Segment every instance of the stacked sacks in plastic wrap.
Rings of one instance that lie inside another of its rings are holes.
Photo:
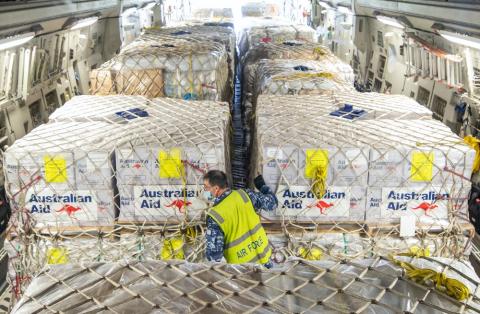
[[[274,60],[262,59],[257,64],[254,82],[254,87],[252,99],[254,105],[256,98],[260,94],[283,95],[310,95],[319,94],[328,91],[353,91],[352,87],[354,76],[352,69],[349,65],[342,63],[332,63],[324,61],[303,60],[297,59],[286,59]]]
[[[279,95],[316,95],[334,91],[349,91],[353,92],[353,84],[354,76],[352,68],[348,65],[342,62],[333,62],[329,59],[325,59],[321,61],[293,59],[261,59],[254,68],[255,72],[252,84],[246,84],[254,87],[251,93],[247,90],[243,105],[244,105],[246,124],[251,127],[256,110],[256,100],[258,96],[262,94]],[[247,141],[250,142],[249,135],[247,132]]]
[[[91,93],[95,95],[123,94],[128,95],[141,95],[151,98],[164,96],[169,97],[197,100],[227,100],[230,94],[228,82],[228,55],[224,44],[212,41],[194,41],[188,38],[183,39],[176,36],[164,36],[160,34],[151,33],[141,35],[134,41],[122,49],[118,55],[91,72],[90,76],[91,86]]]
[[[233,90],[233,76],[235,71],[236,49],[236,37],[232,27],[224,26],[217,23],[203,23],[203,24],[192,26],[186,26],[156,28],[146,29],[141,39],[146,40],[157,40],[159,36],[183,39],[194,42],[212,41],[220,43],[224,45],[227,52],[227,60],[229,67],[229,88]]]
[[[242,60],[243,68],[244,90],[247,95],[252,92],[257,63],[262,59],[299,59],[306,60],[327,61],[331,63],[339,63],[339,59],[330,52],[329,49],[319,44],[299,41],[285,41],[280,43],[262,43],[251,48],[245,55]]]
[[[310,223],[329,222],[335,225],[339,223],[354,223],[360,226],[366,223],[398,224],[401,216],[414,216],[418,228],[427,232],[450,227],[466,218],[468,193],[470,189],[470,178],[475,152],[467,146],[442,123],[431,119],[431,112],[406,97],[364,93],[334,95],[306,96],[260,96],[257,103],[256,130],[252,152],[251,177],[262,172],[268,185],[276,191],[280,206],[275,213],[263,215],[268,220],[295,224],[299,222]],[[369,238],[362,237],[358,231],[350,233],[345,231],[337,231],[329,245],[339,255],[364,255],[375,251],[390,252],[394,250],[404,250],[407,245],[431,246],[431,251],[438,255],[451,238],[433,238],[426,240],[413,237],[396,243],[388,237]],[[310,238],[325,242],[325,236],[311,234]],[[449,254],[463,254],[462,249],[452,250]],[[465,245],[463,235],[456,245]],[[323,242],[322,249],[329,251],[328,247]]]
[[[201,178],[204,171],[211,168],[227,170],[229,166],[229,109],[226,103],[206,101],[201,102],[162,98],[150,100],[137,96],[77,96],[52,114],[50,123],[40,126],[10,147],[4,154],[4,158],[7,192],[23,222],[38,227],[42,225],[79,227],[86,226],[112,226],[116,218],[128,222],[183,221],[186,216],[199,219],[206,204],[198,198],[202,185]]]
[[[287,20],[276,18],[245,18],[239,27],[241,34],[239,40],[239,46],[240,54],[243,55],[250,49],[259,44],[266,43],[279,43],[287,41],[297,40],[307,42],[317,42],[315,30],[308,26],[304,25],[293,25]]]
[[[321,93],[332,89],[343,90],[352,90],[354,76],[352,68],[343,62],[335,56],[325,47],[319,44],[297,41],[286,41],[279,43],[263,43],[252,47],[242,59],[243,67],[243,101],[245,125],[247,126],[247,142],[249,143],[250,133],[256,98],[260,93],[271,94],[310,94]]]

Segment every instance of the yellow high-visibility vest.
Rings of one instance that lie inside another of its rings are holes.
[[[252,203],[247,193],[243,190],[234,191],[208,212],[208,215],[217,222],[224,234],[225,238],[224,256],[228,263],[236,264],[249,263],[266,264],[270,259],[271,251],[265,231],[261,224],[259,215],[255,211]]]

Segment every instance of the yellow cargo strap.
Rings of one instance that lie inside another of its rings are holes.
[[[323,253],[321,249],[314,247],[310,248],[306,248],[302,246],[300,248],[299,246],[298,252],[299,256],[307,260],[321,260]]]
[[[431,255],[428,247],[426,248],[421,248],[417,246],[411,246],[408,252],[398,254],[399,256],[418,257],[416,258],[423,257],[428,257]]]
[[[161,254],[161,259],[165,260],[176,259],[183,259],[185,258],[183,248],[184,243],[182,238],[173,238],[171,239],[166,239],[164,240],[162,249]]]
[[[322,167],[315,167],[314,172],[312,183],[312,187],[311,190],[317,199],[321,199],[324,195],[326,191],[326,168]]]
[[[319,56],[323,56],[327,54],[325,50],[326,49],[324,49],[321,47],[316,47],[313,49],[313,53]]]
[[[279,80],[290,80],[301,79],[308,78],[306,79],[323,78],[331,80],[332,80],[336,77],[331,73],[327,72],[313,72],[315,73],[307,72],[302,72],[300,73],[296,73],[285,75],[274,76],[273,79],[274,81]]]
[[[195,227],[187,227],[185,231],[185,236],[187,244],[188,243],[193,243],[195,240],[197,236],[197,231]]]
[[[51,265],[58,264],[65,264],[69,262],[68,251],[65,247],[52,247],[47,250],[47,263]]]
[[[407,277],[411,280],[423,285],[427,285],[429,281],[433,283],[436,289],[441,292],[445,293],[449,296],[454,298],[457,300],[462,301],[470,296],[470,292],[467,286],[458,280],[451,278],[447,277],[445,273],[440,273],[430,269],[422,269],[415,266],[410,263],[398,260],[391,256],[391,260],[397,265],[403,268],[406,272]]]
[[[473,173],[476,173],[480,168],[480,139],[478,139],[475,137],[469,135],[465,137],[464,138],[464,142],[468,145],[475,150],[476,153],[474,162],[473,167]]]

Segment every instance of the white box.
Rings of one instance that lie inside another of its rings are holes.
[[[53,187],[50,185],[35,185],[27,190],[25,197],[25,208],[34,218],[36,223],[35,227],[50,226],[104,226],[113,225],[115,217],[114,195],[112,190],[103,190],[99,189],[89,190],[73,190],[67,185]]]
[[[392,187],[374,188],[376,187],[369,187],[367,192],[366,209],[366,221],[375,221],[399,222],[399,217],[406,215],[413,215],[417,217],[417,221],[421,223],[427,224],[431,223],[440,224],[444,222],[448,223],[449,215],[454,212],[458,216],[465,218],[468,211],[468,197],[471,185],[454,185],[434,186],[426,184],[422,186]]]
[[[180,222],[184,220],[185,216],[180,210],[185,208],[189,219],[194,219],[199,220],[203,211],[207,209],[207,203],[201,199],[201,186],[195,185],[118,185],[120,197],[120,209],[119,222],[130,222],[141,221],[152,222],[165,221]],[[184,196],[184,190],[186,190],[186,199]]]
[[[365,205],[366,187],[350,187],[328,186],[324,195],[321,199],[317,199],[314,194],[310,191],[311,186],[300,186],[296,185],[288,186],[283,185],[278,188],[276,193],[278,201],[278,206],[276,212],[269,212],[263,211],[262,214],[270,219],[293,218],[300,220],[306,220],[313,219],[317,221],[323,220],[328,221],[342,220],[345,221],[349,220],[354,221],[365,219]]]
[[[160,166],[158,157],[160,150],[169,150],[167,148],[134,146],[135,147],[118,148],[115,153],[116,159],[117,181],[119,185],[128,185],[182,184],[182,178],[160,178],[159,174]],[[203,170],[208,169],[216,169],[225,171],[226,167],[225,162],[224,145],[219,144],[214,146],[207,144],[200,144],[196,147],[180,147],[181,153],[186,175],[187,183],[192,184],[202,184]]]

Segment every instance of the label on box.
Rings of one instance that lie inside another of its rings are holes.
[[[307,149],[306,154],[305,177],[308,178],[312,178],[316,175],[317,171],[320,171],[320,175],[322,179],[326,179],[329,161],[328,157],[328,150],[324,150],[320,149],[317,150],[313,149]]]
[[[55,155],[51,156],[46,154],[43,159],[44,159],[45,178],[46,182],[51,183],[63,183],[67,181],[67,168],[66,161],[64,157],[60,155]]]
[[[450,194],[447,192],[440,192],[439,188],[418,189],[412,188],[382,188],[382,198],[380,204],[380,214],[382,218],[397,218],[405,215],[426,216],[439,219],[444,219],[448,218],[448,202],[450,198]]]
[[[308,186],[282,186],[277,193],[277,196],[279,203],[277,210],[277,215],[296,216],[310,216],[308,217],[322,216],[349,217],[350,212],[351,192],[350,188],[346,187],[340,187],[332,186],[328,187],[325,193],[321,199],[317,199]]]
[[[159,174],[160,178],[181,178],[184,173],[184,167],[181,158],[181,150],[178,148],[174,148],[169,151],[160,150],[158,155],[159,167]]]
[[[414,182],[431,182],[433,177],[433,172],[434,154],[433,152],[413,151],[411,159],[411,168],[410,179]]]
[[[133,186],[133,192],[135,211],[135,216],[174,216],[183,214],[186,210],[200,210],[206,208],[206,203],[199,198],[200,193],[196,185],[172,185],[168,186],[158,185],[153,185],[149,186]]]
[[[40,221],[64,221],[68,220],[87,221],[93,221],[97,220],[98,204],[93,194],[89,191],[83,190],[59,192],[48,188],[46,188],[41,191],[34,191],[32,188],[27,191],[25,201],[25,205],[28,211]]]

